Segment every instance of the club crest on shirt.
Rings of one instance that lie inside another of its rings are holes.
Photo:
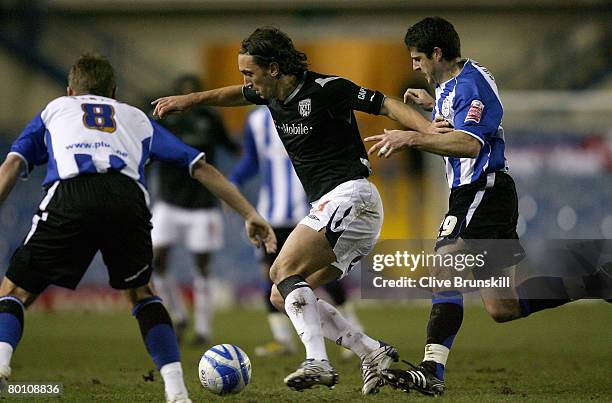
[[[471,121],[472,122],[479,123],[481,119],[482,113],[484,108],[484,104],[481,101],[477,100],[473,100],[467,113],[466,117],[464,121],[465,122]]]
[[[301,99],[298,103],[298,111],[301,117],[308,117],[311,111],[311,101],[310,97],[302,100]]]
[[[444,99],[442,105],[442,113],[443,117],[448,118],[449,118],[451,110],[451,101],[448,97]]]

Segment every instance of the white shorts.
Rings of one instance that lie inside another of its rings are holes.
[[[153,228],[151,234],[153,247],[169,247],[183,242],[187,250],[193,253],[203,253],[220,250],[223,246],[223,220],[219,208],[199,209],[186,209],[163,202],[156,202],[152,210],[152,220]]]
[[[342,271],[341,278],[347,275],[356,263],[363,257],[369,254],[377,242],[383,222],[384,215],[382,201],[375,185],[365,179],[358,179],[342,183],[313,203],[309,214],[299,222],[317,231],[325,228],[326,234],[337,260],[332,264]]]

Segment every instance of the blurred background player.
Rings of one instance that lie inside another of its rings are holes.
[[[229,177],[231,182],[239,186],[260,174],[260,186],[257,206],[258,212],[270,222],[276,234],[278,250],[282,247],[290,233],[310,209],[307,197],[284,147],[279,137],[270,113],[266,107],[258,107],[247,116],[244,132],[244,149],[242,157]],[[259,356],[281,355],[294,353],[296,349],[293,339],[293,331],[291,323],[285,313],[279,311],[270,303],[270,295],[273,283],[269,279],[269,270],[279,253],[262,253],[261,258],[261,268],[264,279],[264,302],[268,311],[268,320],[273,338],[272,342],[256,347],[255,354]],[[346,319],[359,331],[363,330],[351,303],[347,301],[346,291],[341,281],[333,281],[324,285],[325,290]],[[350,350],[342,349],[342,358],[349,358],[353,356]]]
[[[144,176],[144,166],[150,159],[176,163],[239,212],[245,218],[250,240],[257,245],[262,239],[270,249],[275,250],[275,241],[272,229],[238,191],[211,165],[205,162],[203,153],[186,145],[135,107],[115,100],[116,85],[114,69],[104,57],[86,54],[80,57],[71,68],[68,79],[67,95],[53,100],[22,131],[0,169],[0,204],[7,198],[20,174],[26,179],[35,166],[47,164],[47,175],[43,182],[46,192],[32,221],[32,228],[21,246],[16,250],[0,287],[0,386],[5,385],[11,373],[10,361],[23,333],[25,309],[51,284],[75,290],[98,250],[102,254],[112,288],[124,291],[132,306],[132,314],[138,321],[142,337],[148,352],[164,380],[166,401],[177,403],[190,403],[183,376],[178,345],[168,313],[149,283],[152,270],[152,249],[150,231],[149,197]]]
[[[195,267],[193,285],[194,334],[193,345],[204,345],[209,343],[212,335],[211,327],[213,306],[211,296],[209,273],[209,264],[212,252],[220,250],[223,246],[223,221],[217,198],[208,190],[197,183],[182,170],[170,164],[159,164],[156,177],[156,199],[152,211],[152,238],[154,250],[154,273],[153,278],[156,289],[166,305],[176,325],[177,337],[181,340],[188,323],[188,314],[179,284],[168,266],[169,253],[174,246],[183,244],[190,253]],[[239,148],[229,137],[221,119],[214,109],[204,106],[197,106],[185,114],[169,116],[159,123],[175,134],[185,143],[205,153],[207,162],[215,164],[217,148],[223,148],[232,153],[237,153]],[[174,92],[185,94],[202,90],[201,80],[196,75],[185,75],[178,78],[174,85]]]

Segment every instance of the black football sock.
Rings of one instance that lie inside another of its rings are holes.
[[[430,317],[427,328],[427,343],[422,365],[430,371],[434,372],[438,379],[443,380],[444,376],[446,362],[454,340],[461,326],[463,318],[463,295],[458,291],[446,291],[433,294],[432,301],[432,307]]]

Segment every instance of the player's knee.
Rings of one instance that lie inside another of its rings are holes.
[[[499,312],[500,311],[492,311],[494,312],[489,312],[490,315],[493,320],[498,323],[502,323],[511,321],[515,319],[516,319],[516,317],[507,312],[503,311]]]
[[[502,323],[511,321],[516,319],[520,317],[520,311],[518,311],[512,307],[506,304],[486,304],[486,309],[489,314],[494,321],[498,323]]]
[[[286,278],[292,275],[299,274],[299,272],[290,270],[287,266],[277,265],[273,265],[270,269],[270,280],[275,284],[279,283]]]
[[[30,304],[35,299],[36,295],[32,294],[24,289],[19,287],[8,278],[4,277],[0,285],[0,297],[10,296],[17,298],[26,306]]]
[[[272,282],[276,284],[281,279],[280,276],[280,270],[278,266],[274,264],[270,267],[269,272],[269,277]]]
[[[275,308],[280,312],[284,312],[284,301],[280,293],[276,287],[277,286],[273,286],[270,296],[270,301]]]
[[[278,257],[274,262],[271,267],[269,272],[271,281],[276,284],[288,277],[292,275],[302,275],[302,271],[298,263],[294,262],[290,259]]]
[[[152,286],[149,284],[142,286],[125,290],[124,293],[131,303],[133,305],[137,304],[138,302],[142,300],[156,295],[153,290]]]

